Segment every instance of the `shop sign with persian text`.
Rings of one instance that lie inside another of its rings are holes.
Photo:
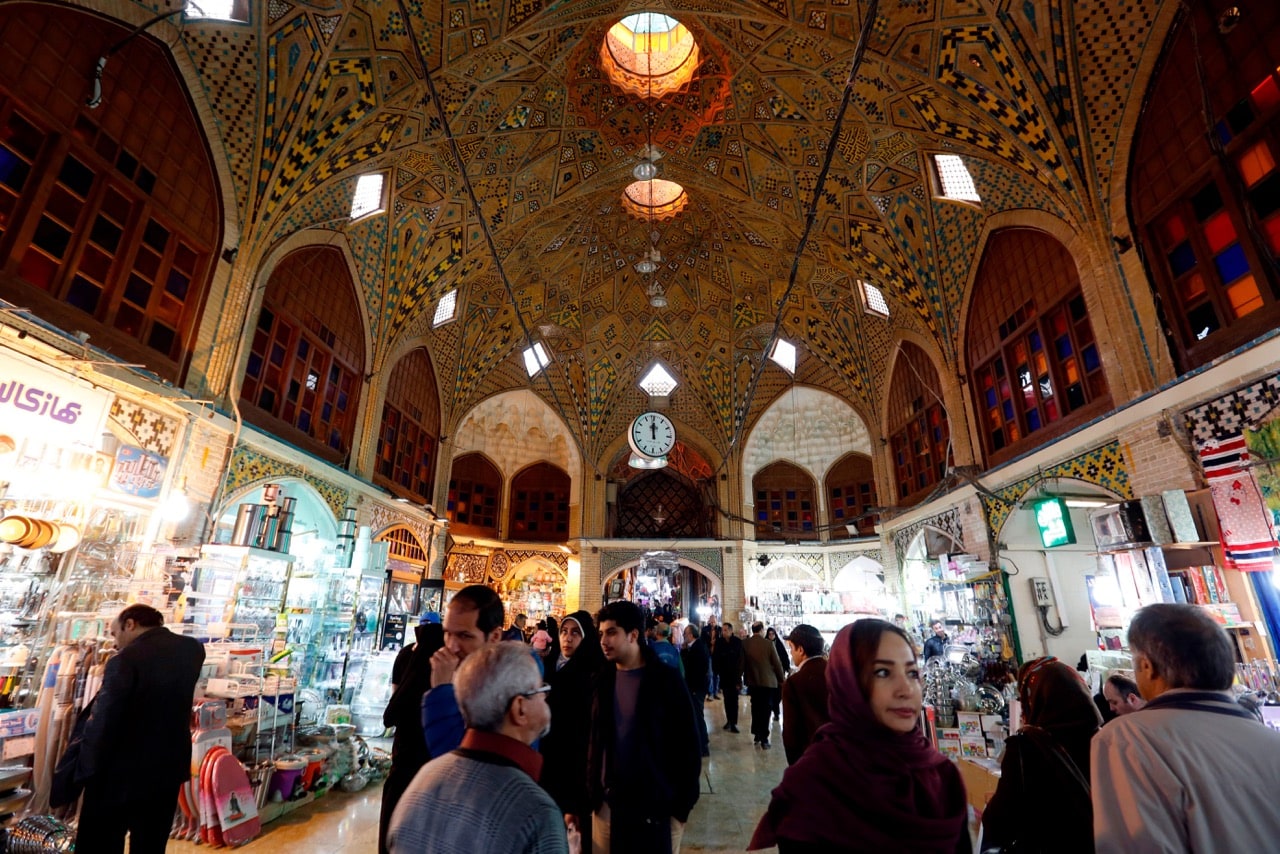
[[[132,446],[121,446],[117,451],[115,465],[111,474],[110,485],[111,489],[141,498],[155,498],[160,495],[167,467],[167,458],[144,449]]]
[[[113,397],[111,393],[90,386],[65,373],[45,367],[36,361],[9,350],[0,348],[0,427],[4,433],[95,449],[99,446],[102,431]]]

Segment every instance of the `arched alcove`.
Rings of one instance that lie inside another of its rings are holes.
[[[400,495],[428,504],[433,501],[437,447],[440,433],[440,404],[429,354],[425,348],[416,348],[399,360],[391,372],[382,414],[374,476],[374,481]]]
[[[569,474],[551,463],[540,462],[527,467],[516,474],[512,479],[508,495],[509,506],[507,536],[509,540],[543,542],[563,542],[569,538],[571,480]]]
[[[472,453],[456,458],[453,462],[450,477],[446,513],[452,533],[488,537],[498,537],[503,479],[500,471],[484,454]]]
[[[817,539],[819,524],[817,493],[812,475],[792,462],[780,461],[771,464],[758,471],[752,480],[752,493],[754,502],[756,540],[803,539]]]

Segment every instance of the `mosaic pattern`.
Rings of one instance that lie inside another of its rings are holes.
[[[410,340],[427,345],[440,379],[445,433],[479,401],[512,388],[533,388],[562,416],[592,464],[647,401],[634,384],[649,358],[660,357],[682,379],[671,412],[717,454],[729,452],[789,382],[765,364],[767,344],[778,321],[804,354],[797,379],[845,397],[872,424],[880,421],[885,370],[898,329],[930,337],[945,360],[955,362],[968,271],[977,263],[977,238],[993,213],[1025,210],[1046,212],[1071,226],[1095,215],[1123,156],[1119,125],[1144,95],[1138,72],[1160,48],[1160,1],[1046,0],[981,4],[967,0],[883,4],[840,131],[834,132],[858,33],[852,4],[682,0],[671,9],[698,39],[703,61],[693,82],[654,103],[611,85],[599,66],[598,45],[620,10],[608,3],[319,1],[269,0],[245,24],[187,22],[180,45],[196,67],[212,115],[211,150],[225,155],[235,197],[224,201],[241,232],[237,287],[250,288],[269,249],[301,229],[325,228],[354,255],[379,367]],[[685,185],[690,204],[673,219],[650,222],[627,213],[618,200],[644,145],[657,146],[663,177]],[[930,155],[941,150],[964,155],[984,199],[980,208],[934,202]],[[355,179],[373,169],[388,174],[387,212],[355,224],[345,221]],[[891,302],[891,321],[866,316],[851,287],[858,278],[874,280]],[[519,355],[531,337],[546,341],[554,352],[554,365],[531,383]],[[459,288],[458,320],[438,330],[429,325],[434,304],[451,288]],[[640,275],[634,265],[655,242],[664,259],[656,272]],[[244,318],[223,317],[217,341],[234,339]],[[654,288],[664,294],[666,308],[651,305]],[[795,253],[813,215],[805,252]]]
[[[1239,437],[1247,428],[1255,428],[1268,419],[1280,403],[1280,374],[1276,374],[1228,393],[1197,407],[1185,411],[1182,416],[1184,426],[1192,438],[1198,451],[1213,443],[1229,441]]]
[[[964,544],[963,525],[958,508],[950,508],[932,517],[918,521],[893,532],[894,552],[900,569],[906,556],[908,548],[918,533],[927,527],[941,531],[952,537],[958,543]]]
[[[508,550],[506,554],[512,567],[518,567],[526,561],[535,559],[541,562],[554,565],[559,572],[567,578],[568,572],[568,555],[558,550],[549,551],[531,550]]]
[[[224,483],[224,492],[228,494],[239,492],[247,487],[282,477],[289,477],[303,480],[317,490],[337,520],[341,518],[344,509],[350,502],[352,496],[348,490],[317,477],[298,465],[277,459],[245,444],[238,444],[233,452]]]
[[[170,417],[142,405],[125,400],[118,396],[113,401],[109,414],[111,419],[134,439],[132,444],[167,458],[172,456],[177,438],[183,424],[179,419]]]
[[[1123,498],[1133,498],[1129,469],[1129,462],[1122,445],[1116,440],[1068,460],[1048,467],[1032,476],[994,491],[1000,500],[984,495],[980,496],[989,528],[997,536],[1020,500],[1034,487],[1043,481],[1058,478],[1070,478],[1097,485]]]
[[[433,540],[433,528],[420,522],[415,518],[402,513],[393,507],[376,501],[368,505],[368,522],[372,535],[375,540],[384,532],[393,527],[404,527],[409,529],[417,538],[424,548]]]

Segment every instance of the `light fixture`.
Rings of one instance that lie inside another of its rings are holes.
[[[660,502],[655,511],[651,514],[652,518],[656,525],[661,526],[664,524],[668,517],[664,510],[663,504]]]
[[[166,521],[177,522],[184,520],[190,512],[190,503],[186,488],[186,480],[184,476],[178,484],[171,489],[161,509],[162,515]]]
[[[1069,498],[1065,500],[1066,506],[1070,508],[1089,509],[1105,507],[1112,502],[1102,499]]]
[[[666,457],[649,457],[633,453],[630,458],[628,463],[629,467],[644,470],[653,470],[666,467],[668,463]]]
[[[659,169],[656,163],[647,159],[642,159],[634,168],[632,173],[636,180],[643,181],[651,180],[657,177],[659,173]]]

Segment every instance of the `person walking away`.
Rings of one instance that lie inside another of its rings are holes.
[[[106,664],[102,684],[85,727],[74,777],[85,786],[74,850],[90,854],[123,852],[127,834],[131,854],[151,854],[165,851],[181,786],[191,775],[191,739],[190,724],[195,688],[205,657],[203,644],[165,629],[161,613],[148,605],[136,604],[123,609],[109,627],[118,651]]]
[[[782,690],[782,704],[784,712],[782,723],[784,749],[788,764],[795,764],[808,746],[819,728],[829,720],[826,675],[827,662],[824,653],[825,643],[819,631],[811,625],[801,623],[793,629],[787,639],[791,659],[797,670],[784,682]]]
[[[551,643],[552,638],[548,631],[548,623],[544,620],[539,620],[536,625],[536,629],[530,640],[530,644],[534,651],[540,656],[544,655]]]
[[[716,659],[716,652],[720,639],[720,633],[718,627],[713,623],[714,618],[702,627],[701,636],[713,663],[710,671],[707,689],[708,699],[713,700],[719,699],[719,677],[714,663]]]
[[[457,748],[464,734],[464,720],[454,692],[453,677],[459,665],[470,655],[489,645],[500,642],[505,610],[495,591],[485,585],[470,585],[455,593],[446,609],[443,625],[444,645],[431,656],[430,688],[422,698],[422,724],[429,755],[439,757]]]
[[[1271,849],[1280,837],[1280,812],[1274,804],[1280,787],[1280,734],[1260,723],[1233,699],[1230,690],[1235,674],[1234,643],[1203,609],[1189,604],[1155,604],[1137,611],[1127,631],[1136,681],[1147,705],[1140,712],[1117,718],[1099,731],[1092,744],[1092,779],[1095,845],[1098,854],[1183,852],[1197,854]]]
[[[679,652],[670,641],[670,628],[666,623],[660,622],[654,626],[654,641],[651,645],[653,652],[663,663],[676,669],[684,677],[684,666]]]
[[[1053,657],[1043,657],[1025,663],[1016,677],[1024,724],[1020,732],[1007,738],[999,783],[982,816],[984,846],[1058,854],[1087,854],[1093,851],[1093,819],[1089,785],[1091,741],[1102,723],[1090,691],[1075,669]],[[1046,804],[1053,804],[1052,810],[1041,809]]]
[[[1102,692],[1112,713],[1117,717],[1123,716],[1142,709],[1146,704],[1135,681],[1121,674],[1113,673],[1104,681]]]
[[[421,714],[422,699],[430,686],[431,656],[444,645],[444,633],[437,614],[425,614],[415,630],[416,642],[401,649],[393,663],[392,676],[392,695],[383,714],[384,727],[394,727],[391,768],[382,788],[378,849],[381,854],[387,853],[387,831],[396,805],[420,768],[430,760],[422,725]]]
[[[763,623],[756,621],[751,628],[752,634],[743,644],[745,664],[744,675],[750,699],[751,717],[751,729],[754,741],[764,749],[770,749],[771,716],[774,694],[780,687],[784,678],[782,665],[773,643],[765,638]]]
[[[685,679],[693,701],[696,721],[701,745],[701,755],[705,757],[709,756],[709,738],[705,716],[706,689],[710,667],[710,655],[695,626],[689,624],[684,628],[685,642],[680,654],[683,662]]]
[[[785,646],[774,627],[769,627],[766,632],[766,637],[774,646],[783,668],[784,678],[789,677],[792,669],[791,659]],[[772,702],[772,711],[774,720],[780,720],[781,684],[780,680],[779,688],[774,691]]]
[[[678,672],[659,661],[641,640],[642,612],[634,603],[615,600],[597,614],[602,649],[608,664],[600,673],[593,700],[587,781],[593,812],[592,844],[594,854],[677,854],[689,814],[699,798],[700,748],[692,701]]]
[[[721,625],[721,637],[716,646],[716,653],[713,664],[719,678],[726,718],[724,729],[733,733],[738,733],[739,703],[739,695],[744,665],[742,641],[734,635],[732,623],[726,622]]]
[[[588,612],[579,610],[566,616],[559,626],[559,659],[548,668],[549,700],[552,716],[551,731],[540,741],[540,751],[544,758],[542,785],[557,803],[568,827],[576,827],[581,835],[583,851],[590,851],[591,808],[587,790],[587,757],[590,735],[593,683],[605,662],[596,628]]]
[[[467,727],[459,748],[429,762],[415,777],[394,812],[388,835],[391,854],[569,854],[572,845],[559,807],[537,783],[543,759],[530,745],[549,730],[552,719],[540,671],[524,643],[505,642],[488,645],[468,655],[456,672],[452,686]]]
[[[826,669],[831,718],[798,761],[787,769],[747,848],[755,851],[777,844],[780,853],[911,852],[915,854],[968,854],[971,848],[967,827],[967,798],[957,767],[928,744],[919,726],[922,695],[920,665],[905,633],[885,620],[863,619],[842,628],[834,641]]]

